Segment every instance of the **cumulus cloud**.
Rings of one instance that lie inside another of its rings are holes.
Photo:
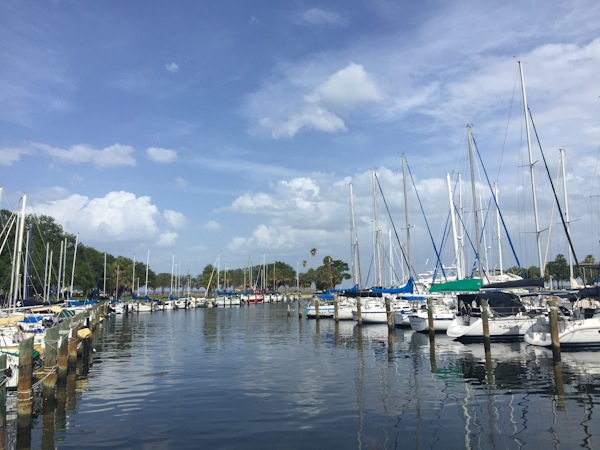
[[[176,228],[183,228],[188,222],[188,220],[184,214],[171,210],[166,210],[162,213],[169,226]]]
[[[176,243],[178,236],[178,234],[174,232],[169,231],[165,231],[160,234],[155,244],[159,247],[173,247]]]
[[[80,234],[83,242],[122,242],[127,241],[154,240],[161,234],[156,221],[160,215],[158,208],[152,203],[150,197],[144,196],[138,197],[132,193],[121,191],[113,191],[100,198],[91,199],[83,195],[73,194],[68,197],[35,206],[36,213],[53,216],[67,231]]]
[[[325,10],[317,8],[312,8],[301,12],[296,15],[293,20],[295,24],[306,26],[332,25],[341,26],[346,26],[349,24],[349,20],[345,17],[335,12]]]
[[[177,152],[173,150],[164,148],[156,147],[149,147],[146,151],[148,158],[153,161],[157,163],[171,163],[177,159]]]
[[[90,163],[101,168],[106,168],[124,166],[135,166],[136,162],[133,156],[134,150],[132,146],[122,145],[117,143],[101,149],[97,149],[85,144],[80,144],[65,148],[54,147],[44,144],[32,144],[32,148],[40,151],[46,154],[52,158],[63,163],[80,164]]]
[[[321,104],[334,110],[351,110],[363,104],[374,103],[380,102],[383,98],[383,94],[373,79],[360,64],[351,63],[343,69],[330,76],[326,81],[316,88],[314,92],[306,96],[305,99],[308,103],[315,104]]]
[[[184,188],[187,187],[188,183],[185,179],[181,177],[177,177],[175,180],[175,183],[176,187],[180,188]]]
[[[179,66],[175,62],[171,62],[165,66],[167,71],[171,72],[172,73],[176,72],[179,70]]]
[[[11,148],[7,147],[5,148],[0,148],[0,165],[7,167],[20,160],[22,156],[27,155],[32,153],[32,150],[28,148],[17,148],[15,147]]]
[[[272,138],[292,138],[303,129],[310,129],[323,132],[332,133],[343,131],[347,129],[344,121],[341,116],[361,107],[381,102],[385,96],[371,75],[367,73],[363,65],[351,63],[335,73],[302,98],[302,104],[295,110],[285,112],[283,116],[274,118],[269,116],[260,118],[260,125],[270,130]]]
[[[203,228],[208,231],[217,231],[221,229],[221,225],[217,222],[213,220],[211,220],[204,224]]]

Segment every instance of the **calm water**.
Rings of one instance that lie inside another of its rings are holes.
[[[59,391],[56,408],[49,407],[35,419],[29,440],[32,448],[209,449],[334,449],[565,448],[599,448],[600,416],[596,408],[600,399],[600,353],[563,353],[563,368],[553,366],[551,352],[521,344],[492,344],[492,359],[486,363],[482,344],[464,345],[436,335],[435,347],[430,347],[428,336],[399,328],[388,338],[386,326],[366,325],[360,328],[353,323],[299,319],[295,311],[288,318],[286,303],[245,307],[171,311],[112,317],[101,325],[96,335],[94,361],[86,377],[70,378],[67,388]],[[22,447],[26,439],[18,438],[17,447]]]

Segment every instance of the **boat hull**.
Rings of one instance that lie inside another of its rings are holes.
[[[562,320],[558,322],[558,338],[561,348],[583,348],[600,347],[600,318],[592,317],[594,318]],[[550,325],[546,317],[534,323],[527,331],[524,336],[525,342],[531,345],[546,347],[552,347],[552,339]]]
[[[490,341],[500,342],[515,341],[522,341],[526,332],[532,325],[533,319],[527,316],[509,316],[507,317],[490,318],[488,322]],[[466,316],[456,316],[449,325],[446,334],[452,338],[464,342],[483,341],[484,337],[483,332],[483,322],[480,317]]]

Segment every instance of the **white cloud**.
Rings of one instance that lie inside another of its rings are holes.
[[[133,147],[119,144],[115,144],[101,149],[97,149],[85,144],[74,145],[67,149],[52,147],[48,145],[35,143],[32,147],[41,151],[58,161],[74,164],[81,164],[90,163],[101,168],[106,168],[124,166],[135,166],[136,162],[132,155],[134,151]]]
[[[179,70],[179,66],[175,62],[171,62],[165,66],[167,70],[168,71],[172,73],[176,72]]]
[[[22,156],[31,154],[32,150],[28,148],[0,148],[0,165],[7,167],[20,160]]]
[[[213,220],[211,220],[204,224],[203,228],[208,231],[217,231],[221,229],[221,225],[217,222]]]
[[[372,78],[360,64],[350,63],[349,65],[332,75],[311,94],[304,98],[309,103],[323,105],[333,110],[351,110],[363,104],[376,103],[383,100],[383,95],[380,89]]]
[[[177,177],[175,180],[175,183],[176,187],[180,188],[184,188],[188,186],[188,181],[181,177]]]
[[[159,247],[174,247],[177,241],[178,235],[177,233],[169,231],[163,231],[159,236],[157,242],[156,240],[156,245]]]
[[[171,163],[177,159],[177,152],[173,150],[157,147],[149,147],[146,151],[148,158],[153,161],[159,163]]]
[[[384,99],[384,95],[372,77],[360,64],[352,63],[331,75],[323,82],[315,87],[310,93],[303,95],[301,102],[293,103],[288,111],[274,111],[280,115],[278,117],[264,116],[259,121],[261,126],[269,130],[273,138],[291,138],[305,128],[328,133],[334,133],[347,130],[347,128],[340,114],[346,114],[360,107],[377,104]],[[272,109],[268,114],[272,114]]]
[[[166,210],[162,213],[169,226],[176,228],[183,228],[188,222],[188,220],[184,214],[171,210]]]
[[[300,25],[310,26],[323,25],[332,25],[345,26],[349,24],[349,20],[338,13],[317,8],[311,8],[296,15],[294,22]]]
[[[82,242],[101,242],[152,241],[158,237],[160,233],[156,220],[160,215],[157,207],[151,203],[150,197],[145,196],[137,197],[132,193],[121,191],[113,191],[100,198],[91,199],[85,196],[74,194],[62,199],[35,206],[35,211],[39,214],[44,214],[53,217],[68,231],[72,233],[80,233]]]

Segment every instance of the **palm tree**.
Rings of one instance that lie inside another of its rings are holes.
[[[313,258],[316,254],[317,250],[316,248],[312,248],[310,251],[312,257],[313,255]]]

